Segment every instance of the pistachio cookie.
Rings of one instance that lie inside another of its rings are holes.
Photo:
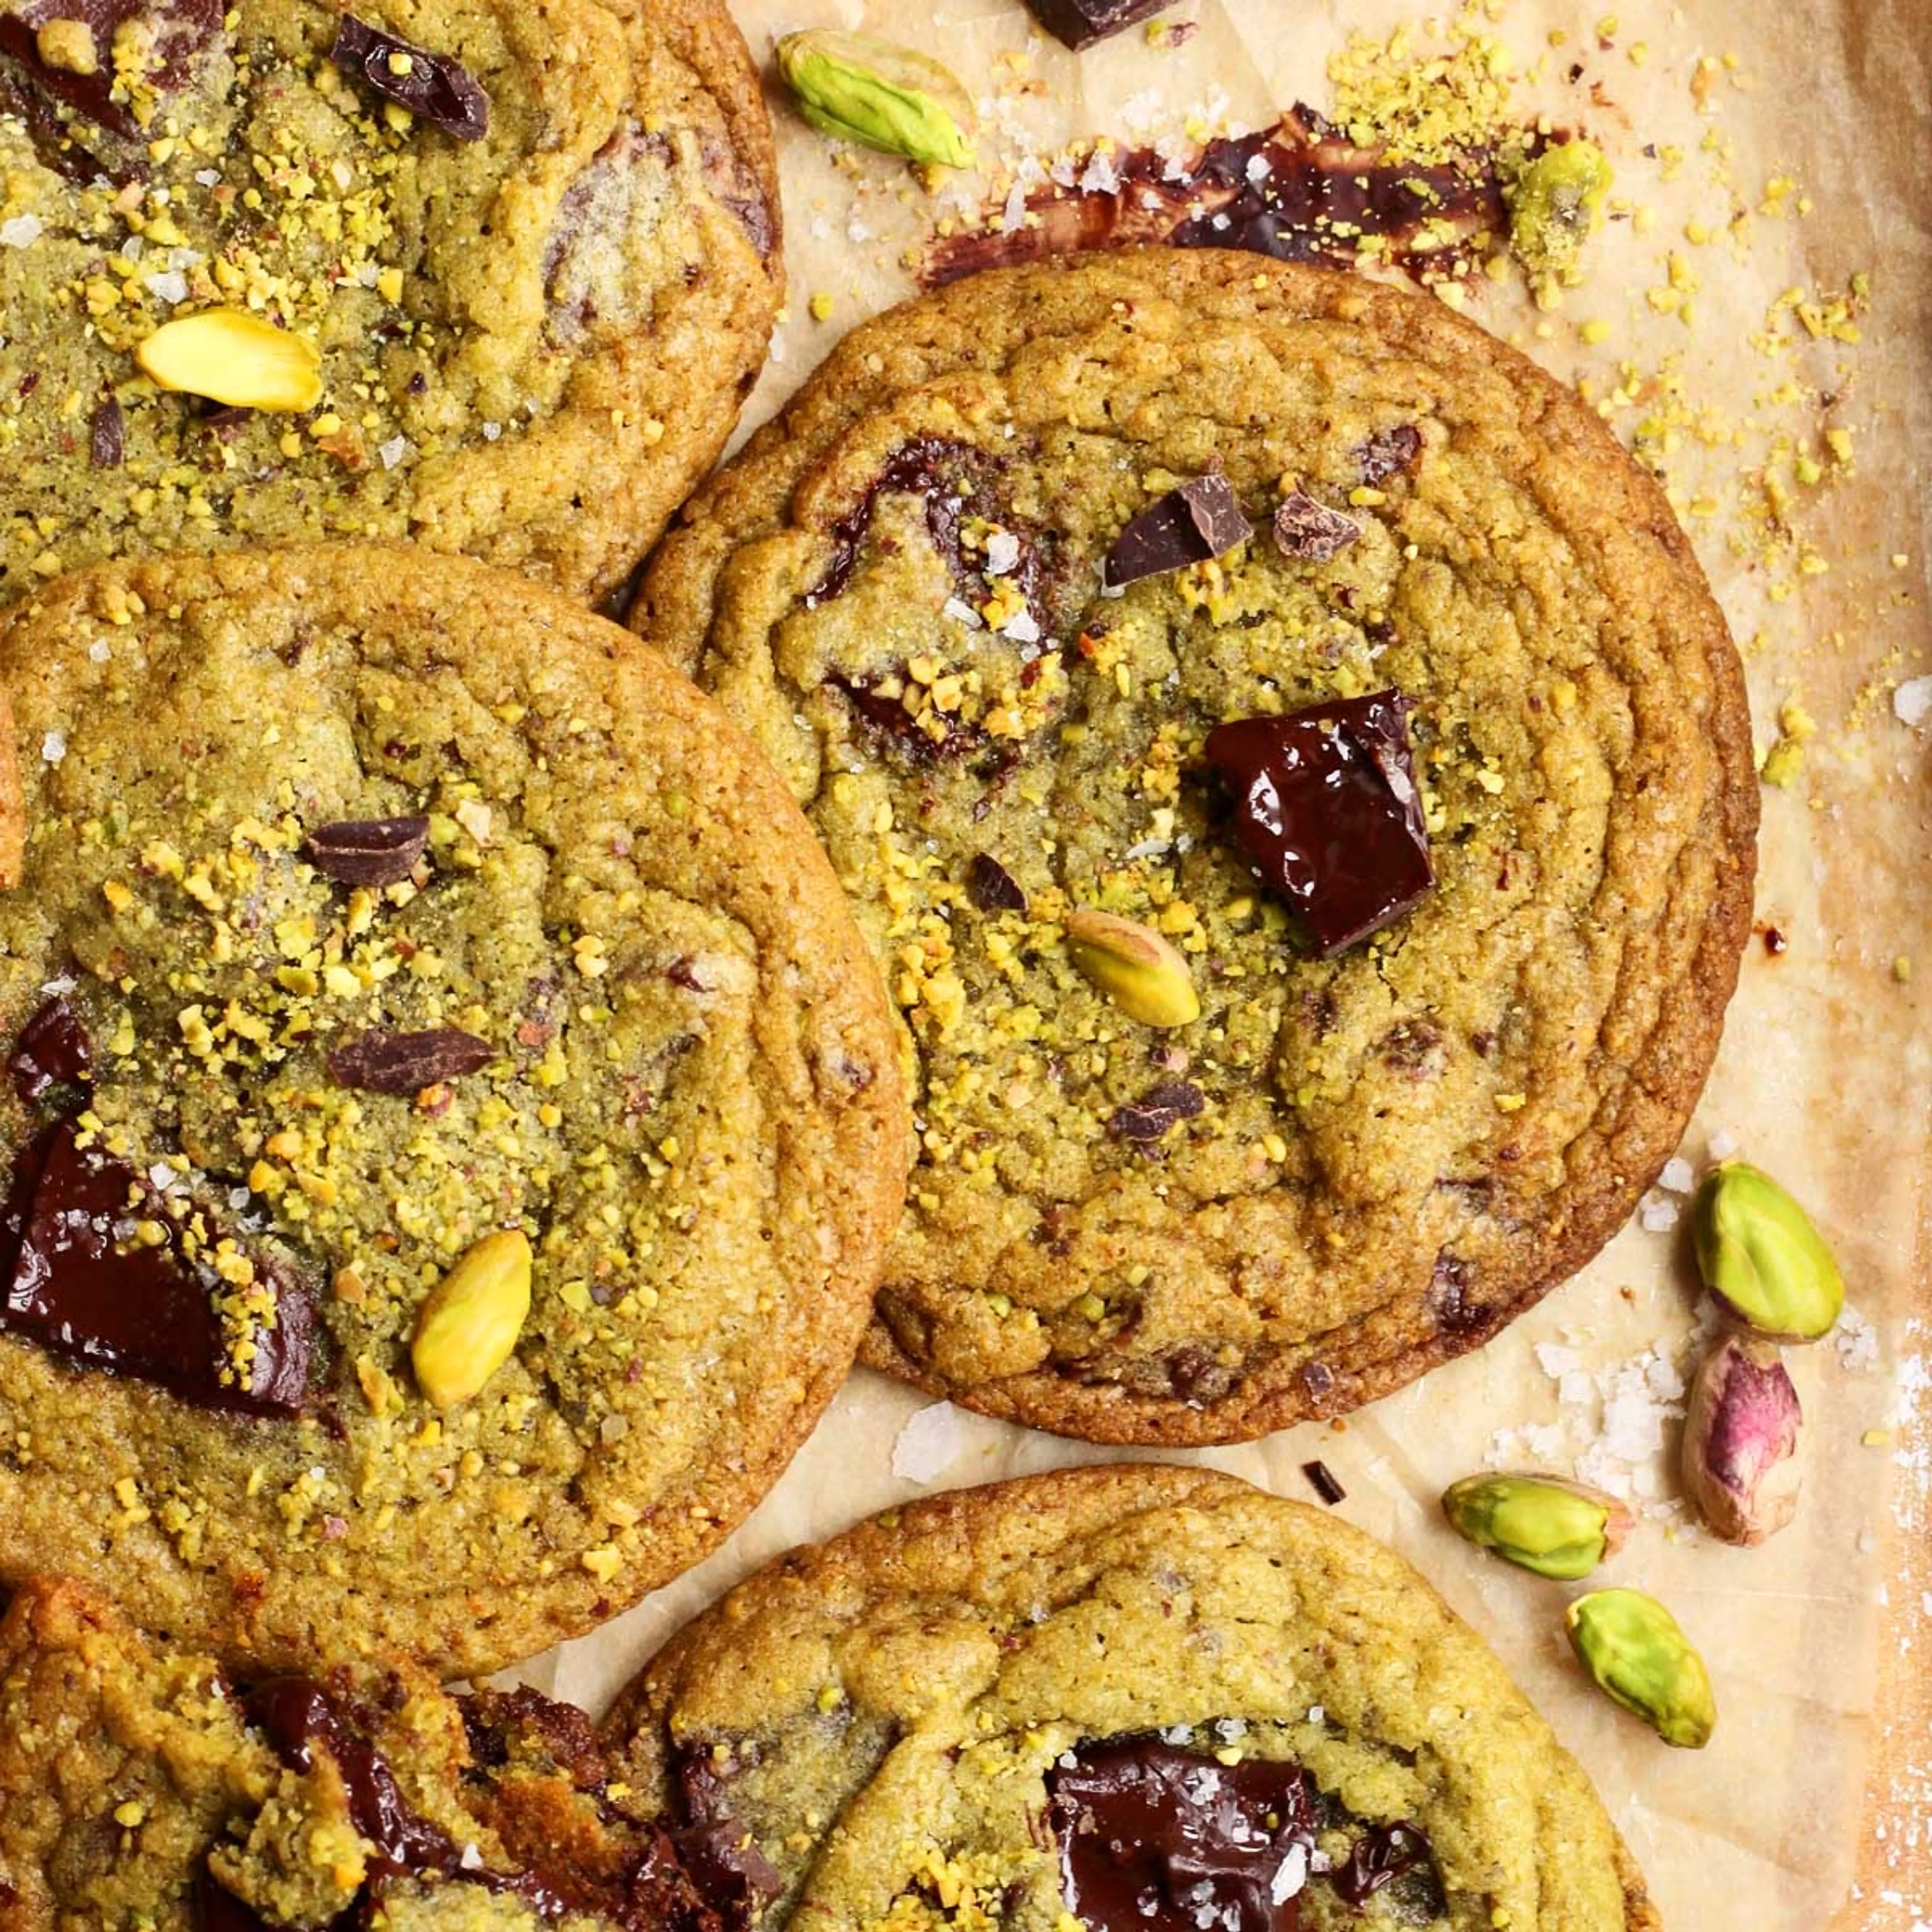
[[[772,146],[754,69],[722,0],[38,0],[0,11],[0,458],[9,484],[0,519],[0,605],[53,575],[117,554],[250,543],[402,537],[525,569],[578,596],[608,592],[718,453],[764,359],[782,285]]]
[[[0,617],[0,682],[11,694],[20,770],[0,925],[1,1125],[13,1172],[0,1229],[0,1581],[44,1569],[82,1576],[143,1624],[188,1646],[281,1666],[387,1644],[448,1675],[492,1670],[610,1616],[715,1545],[774,1480],[848,1369],[899,1204],[908,1134],[885,1000],[825,860],[778,779],[712,704],[620,629],[520,579],[462,560],[376,547],[238,553],[102,567]]]
[[[1583,1774],[1482,1643],[1405,1562],[1339,1520],[1207,1471],[1143,1466],[1064,1472],[933,1498],[780,1560],[681,1632],[644,1670],[604,1726],[631,1791],[680,1817],[694,1773],[707,1821],[736,1825],[766,1868],[760,1926],[1069,1928],[1274,1932],[1402,1925],[1473,1932],[1630,1932],[1658,1923],[1628,1855]]]
[[[1746,700],[1736,651],[1663,495],[1577,399],[1439,302],[1248,254],[1137,250],[977,276],[864,326],[688,509],[645,578],[632,621],[718,696],[790,776],[884,963],[914,1058],[920,1155],[866,1358],[981,1410],[1100,1441],[1232,1440],[1372,1400],[1483,1340],[1597,1252],[1672,1150],[1709,1066],[1749,921],[1756,807]]]
[[[544,1924],[575,1932],[722,1932],[732,1897],[748,1894],[762,1870],[722,1828],[631,1819],[613,1802],[615,1774],[586,1716],[527,1690],[452,1697],[404,1659],[363,1662],[250,1683],[223,1676],[212,1659],[158,1651],[80,1584],[37,1579],[16,1594],[0,1628],[0,1932],[138,1925],[156,1932],[244,1932],[384,1923],[395,1932],[530,1932]]]

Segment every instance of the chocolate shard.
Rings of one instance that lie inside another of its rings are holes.
[[[1181,1120],[1199,1117],[1206,1103],[1202,1089],[1189,1082],[1164,1082],[1150,1090],[1136,1102],[1118,1108],[1108,1121],[1108,1131],[1117,1137],[1143,1144],[1157,1142]]]
[[[1330,958],[1381,928],[1417,902],[1435,882],[1407,732],[1407,700],[1391,688],[1355,699],[1332,701],[1283,716],[1224,723],[1208,735],[1206,754],[1234,794],[1234,831],[1261,878],[1307,921],[1322,958]]]
[[[1241,512],[1232,487],[1223,476],[1210,472],[1167,493],[1130,520],[1107,554],[1103,566],[1104,581],[1114,589],[1149,576],[1177,570],[1223,554],[1252,535],[1252,526]]]
[[[1324,1462],[1318,1459],[1302,1464],[1302,1472],[1321,1501],[1331,1507],[1346,1500],[1346,1490]]]
[[[424,815],[370,820],[338,821],[316,827],[308,833],[306,842],[308,855],[320,872],[334,880],[352,885],[383,886],[407,878],[427,844],[430,820]]]
[[[494,1057],[495,1049],[481,1037],[452,1027],[411,1031],[377,1028],[354,1036],[328,1052],[326,1058],[330,1072],[341,1086],[390,1094],[413,1095],[432,1084],[473,1073]]]
[[[1307,1881],[1316,1841],[1312,1795],[1306,1775],[1296,1764],[1248,1757],[1232,1766],[1147,1735],[1078,1744],[1048,1773],[1048,1820],[1058,1847],[1064,1893],[1072,1912],[1093,1932],[1144,1932],[1147,1927],[1213,1927],[1219,1932],[1297,1932],[1300,1892]]]
[[[124,411],[117,398],[110,395],[97,407],[91,422],[90,460],[94,468],[116,468],[123,465],[125,450],[125,428]]]
[[[274,1321],[254,1324],[248,1382],[236,1382],[215,1299],[222,1284],[201,1278],[186,1256],[176,1217],[132,1167],[93,1147],[82,1148],[77,1123],[68,1118],[46,1130],[16,1159],[14,1184],[0,1221],[14,1256],[0,1304],[0,1327],[82,1365],[153,1382],[201,1408],[270,1416],[293,1417],[306,1406],[316,1338],[316,1313],[307,1294],[256,1260],[257,1278],[273,1294]],[[136,1229],[140,1221],[160,1230],[159,1240],[146,1240]]]
[[[1420,457],[1424,443],[1420,431],[1413,425],[1403,423],[1375,433],[1354,452],[1364,484],[1377,485],[1394,475],[1412,470]]]
[[[488,130],[490,104],[487,92],[458,61],[410,43],[346,13],[341,18],[329,58],[342,70],[357,75],[371,88],[459,140],[475,141],[484,139]]]
[[[981,912],[989,914],[1009,910],[1026,914],[1029,902],[1025,892],[1001,864],[987,854],[980,852],[969,862],[966,880],[967,890],[974,905]]]
[[[1324,562],[1359,540],[1362,526],[1354,519],[1318,502],[1299,489],[1295,489],[1278,506],[1273,524],[1276,545],[1284,556],[1295,561]]]
[[[79,1086],[89,1082],[92,1074],[92,1042],[85,1025],[63,998],[54,997],[44,1003],[23,1027],[7,1068],[21,1101],[30,1104],[38,1102],[54,1088]]]
[[[1042,27],[1069,47],[1076,51],[1152,16],[1173,0],[1027,0],[1028,7]]]
[[[140,68],[145,82],[164,95],[178,92],[188,84],[194,58],[220,34],[224,18],[223,0],[28,0],[16,9],[0,8],[0,53],[15,60],[26,83],[50,109],[67,110],[130,143],[146,140],[146,131],[125,104],[112,98],[118,70],[115,50],[117,29],[136,22],[146,43]],[[62,171],[84,180],[98,166],[119,178],[132,170],[96,156],[82,154],[60,164]],[[64,40],[56,59],[47,58],[40,30],[58,21]]]

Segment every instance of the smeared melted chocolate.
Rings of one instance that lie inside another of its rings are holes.
[[[1430,1843],[1421,1828],[1405,1821],[1373,1827],[1354,1841],[1346,1862],[1328,1876],[1330,1884],[1344,1901],[1359,1908],[1376,1892],[1407,1873],[1432,1862]]]
[[[782,1876],[750,1835],[730,1815],[726,1782],[708,1751],[680,1752],[676,1761],[676,1782],[687,1822],[673,1838],[680,1862],[706,1900],[724,1914],[728,1926],[748,1928],[768,1902],[784,1890]]]
[[[894,453],[854,508],[832,526],[833,556],[824,575],[807,596],[810,604],[836,597],[848,585],[873,520],[879,495],[889,492],[907,492],[922,498],[927,526],[934,546],[957,575],[964,569],[959,534],[968,496],[976,494],[983,482],[986,458],[966,443],[926,436],[909,441]]]
[[[1009,231],[995,220],[938,242],[928,254],[922,278],[927,286],[940,286],[978,270],[1077,250],[1146,244],[1243,248],[1283,260],[1354,267],[1362,238],[1383,238],[1394,262],[1420,278],[1439,278],[1507,231],[1507,213],[1492,152],[1478,148],[1442,165],[1391,163],[1372,150],[1357,148],[1313,109],[1297,105],[1273,130],[1208,142],[1190,165],[1176,166],[1151,148],[1113,155],[1110,170],[1082,174],[1083,187],[1048,182],[1029,197],[1028,222]]]
[[[1252,718],[1220,725],[1208,735],[1206,756],[1226,781],[1235,800],[1234,831],[1262,880],[1306,920],[1322,956],[1330,957],[1388,924],[1431,888],[1434,877],[1406,730],[1407,703],[1396,691],[1388,690],[1360,698],[1332,701],[1282,717]]]
[[[340,20],[329,58],[344,72],[355,74],[373,90],[458,140],[471,142],[483,139],[488,130],[490,103],[486,92],[454,58],[427,50],[346,13]]]

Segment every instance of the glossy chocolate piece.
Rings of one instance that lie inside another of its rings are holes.
[[[1262,880],[1307,921],[1322,957],[1331,957],[1383,927],[1418,902],[1433,885],[1433,872],[1406,729],[1407,701],[1393,688],[1358,698],[1332,701],[1282,717],[1252,718],[1220,725],[1208,735],[1206,755],[1228,784],[1235,802],[1234,830]]]
[[[79,1087],[92,1080],[92,1041],[82,1022],[62,997],[47,999],[24,1025],[7,1067],[16,1093],[24,1103],[38,1102],[56,1087]]]
[[[1376,1892],[1411,1870],[1432,1863],[1432,1850],[1426,1834],[1418,1826],[1404,1821],[1372,1827],[1354,1841],[1346,1861],[1329,1875],[1330,1883],[1344,1901],[1359,1908]]]
[[[680,1751],[675,1766],[677,1792],[687,1822],[673,1835],[679,1859],[701,1895],[730,1928],[747,1928],[784,1888],[782,1876],[729,1808],[728,1778],[719,1770],[708,1750]]]
[[[329,58],[337,67],[362,79],[371,88],[459,140],[476,141],[488,132],[488,95],[464,68],[453,58],[417,46],[346,13],[341,18]]]
[[[430,826],[427,816],[410,816],[373,820],[338,821],[316,827],[308,833],[305,846],[310,860],[326,878],[350,885],[382,886],[406,879],[426,847]]]
[[[1124,527],[1103,560],[1104,580],[1109,587],[1117,588],[1148,577],[1181,568],[1223,554],[1252,535],[1252,526],[1240,509],[1232,489],[1224,476],[1210,472],[1168,492],[1133,518]]]
[[[1026,893],[1004,867],[988,854],[976,854],[968,865],[966,883],[968,896],[977,910],[989,914],[1009,910],[1024,914],[1029,907]]]
[[[183,1253],[180,1225],[134,1168],[94,1147],[82,1148],[77,1123],[64,1118],[44,1131],[16,1159],[14,1184],[0,1225],[11,1259],[0,1309],[0,1328],[82,1365],[152,1382],[204,1408],[287,1418],[302,1413],[308,1399],[317,1324],[308,1296],[255,1259],[259,1275],[274,1295],[275,1325],[256,1325],[248,1384],[235,1382],[215,1297],[224,1285],[203,1278]],[[136,1238],[136,1222],[148,1221],[162,1232],[152,1244]]]
[[[1070,49],[1078,50],[1151,17],[1173,0],[1026,0],[1029,8],[1042,26]]]
[[[376,1028],[353,1036],[328,1052],[326,1062],[336,1082],[344,1087],[394,1095],[413,1095],[432,1085],[476,1072],[494,1057],[495,1049],[481,1037],[452,1027],[409,1031]]]
[[[1118,1109],[1108,1122],[1108,1132],[1117,1137],[1144,1144],[1156,1142],[1181,1120],[1199,1117],[1205,1106],[1203,1090],[1190,1082],[1178,1081],[1162,1083],[1142,1096],[1139,1100]]]
[[[1145,1735],[1079,1745],[1048,1772],[1048,1816],[1058,1847],[1066,1903],[1092,1932],[1298,1932],[1298,1899],[1316,1842],[1312,1796],[1304,1774],[1294,1765],[1248,1758],[1232,1766]]]
[[[1273,526],[1276,544],[1283,555],[1296,562],[1324,562],[1359,539],[1362,527],[1354,519],[1325,506],[1298,489],[1292,492],[1277,507]]]

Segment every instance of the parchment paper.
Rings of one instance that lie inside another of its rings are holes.
[[[1301,1463],[1318,1455],[1347,1486],[1341,1513],[1408,1555],[1490,1641],[1597,1780],[1673,1928],[1888,1932],[1932,1920],[1922,1616],[1930,1612],[1926,1384],[1928,1232],[1929,724],[1913,730],[1894,714],[1892,687],[1929,670],[1924,561],[1932,532],[1916,458],[1932,440],[1932,354],[1927,342],[1929,0],[1510,0],[1487,17],[1530,73],[1520,95],[1610,152],[1622,208],[1592,246],[1588,279],[1553,316],[1538,316],[1518,284],[1483,289],[1470,311],[1601,399],[1627,440],[1646,422],[1747,659],[1761,746],[1792,699],[1816,723],[1795,784],[1767,789],[1757,908],[1786,948],[1751,947],[1715,1074],[1682,1153],[1694,1171],[1732,1144],[1797,1192],[1837,1247],[1856,1312],[1839,1337],[1790,1358],[1808,1414],[1810,1467],[1797,1523],[1756,1552],[1715,1544],[1674,1508],[1676,1425],[1653,1406],[1694,1361],[1696,1283],[1684,1227],[1630,1227],[1594,1264],[1481,1352],[1336,1426],[1312,1425],[1198,1459],[1306,1499]],[[832,151],[773,99],[782,146],[792,299],[750,422],[770,412],[846,327],[910,290],[902,258],[940,214],[1004,192],[1012,161],[1094,134],[1143,141],[1205,118],[1259,127],[1293,100],[1328,104],[1325,62],[1350,32],[1430,26],[1394,0],[1188,0],[1166,17],[1199,22],[1184,46],[1156,49],[1138,31],[1076,58],[1030,32],[1018,0],[742,0],[736,10],[762,62],[777,31],[817,24],[895,34],[944,58],[992,107],[981,146],[989,179],[953,182],[936,201],[896,162]],[[1646,1514],[1606,1580],[1653,1590],[1673,1606],[1713,1667],[1721,1719],[1708,1750],[1671,1751],[1583,1682],[1561,1631],[1563,1592],[1471,1552],[1440,1524],[1434,1499],[1445,1483],[1498,1456],[1602,1471],[1609,1442]],[[1105,1454],[946,1410],[900,1435],[926,1399],[860,1373],[774,1494],[720,1555],[612,1625],[522,1674],[596,1708],[675,1626],[751,1566],[913,1495]],[[1858,272],[1872,277],[1863,313],[1815,338],[1780,294],[1844,290]],[[1788,468],[1793,448],[1825,458],[1820,484],[1797,488],[1787,529],[1764,524],[1760,467]],[[1659,312],[1676,254],[1691,310]],[[1820,440],[1827,428],[1851,431],[1850,471]]]

